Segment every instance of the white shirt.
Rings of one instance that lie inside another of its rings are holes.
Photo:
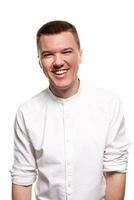
[[[64,99],[55,96],[48,88],[41,92],[25,103],[21,104],[17,112],[15,123],[14,154],[14,163],[11,172],[13,183],[21,185],[27,185],[31,184],[36,180],[36,174],[38,178],[36,184],[35,191],[37,200],[101,200],[105,198],[105,180],[103,176],[103,172],[114,171],[125,173],[127,169],[127,164],[128,150],[130,143],[125,135],[124,118],[120,101],[116,96],[104,90],[92,85],[82,82],[80,84],[79,91],[71,97]]]

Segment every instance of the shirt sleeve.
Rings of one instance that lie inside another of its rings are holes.
[[[34,149],[32,145],[28,136],[28,132],[26,127],[24,117],[21,111],[18,108],[18,111],[16,115],[14,126],[14,162],[11,170],[10,171],[12,179],[12,181],[14,184],[23,185],[29,185],[33,183],[35,181],[36,177],[36,165],[34,153]]]
[[[107,138],[104,152],[103,169],[104,172],[110,172],[114,171],[122,173],[126,173],[127,171],[128,155],[128,151],[131,145],[131,144],[128,138],[126,137],[125,132],[125,120],[124,118],[122,105],[119,99],[117,98],[115,98],[110,106],[110,120],[108,132],[108,136]]]

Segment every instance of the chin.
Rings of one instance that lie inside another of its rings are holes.
[[[63,90],[68,89],[71,85],[71,83],[62,83],[58,84],[60,83],[56,83],[51,86],[57,89]]]
[[[64,90],[69,88],[71,86],[69,85],[57,85],[55,88],[60,90]]]

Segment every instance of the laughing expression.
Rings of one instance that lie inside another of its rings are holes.
[[[81,61],[81,52],[78,46],[73,34],[70,32],[63,32],[58,34],[50,35],[42,35],[40,38],[38,51],[40,60],[39,61],[41,67],[46,76],[49,80],[50,87],[59,90],[63,89],[67,89],[73,85],[78,80],[78,76],[77,76],[79,65]]]

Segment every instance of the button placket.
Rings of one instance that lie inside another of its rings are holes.
[[[64,104],[64,126],[65,142],[65,152],[66,156],[65,154],[66,164],[66,191],[68,195],[71,194],[72,186],[72,163],[73,165],[72,160],[72,152],[73,154],[72,147],[72,141],[71,132],[70,121],[68,108],[68,104]]]

